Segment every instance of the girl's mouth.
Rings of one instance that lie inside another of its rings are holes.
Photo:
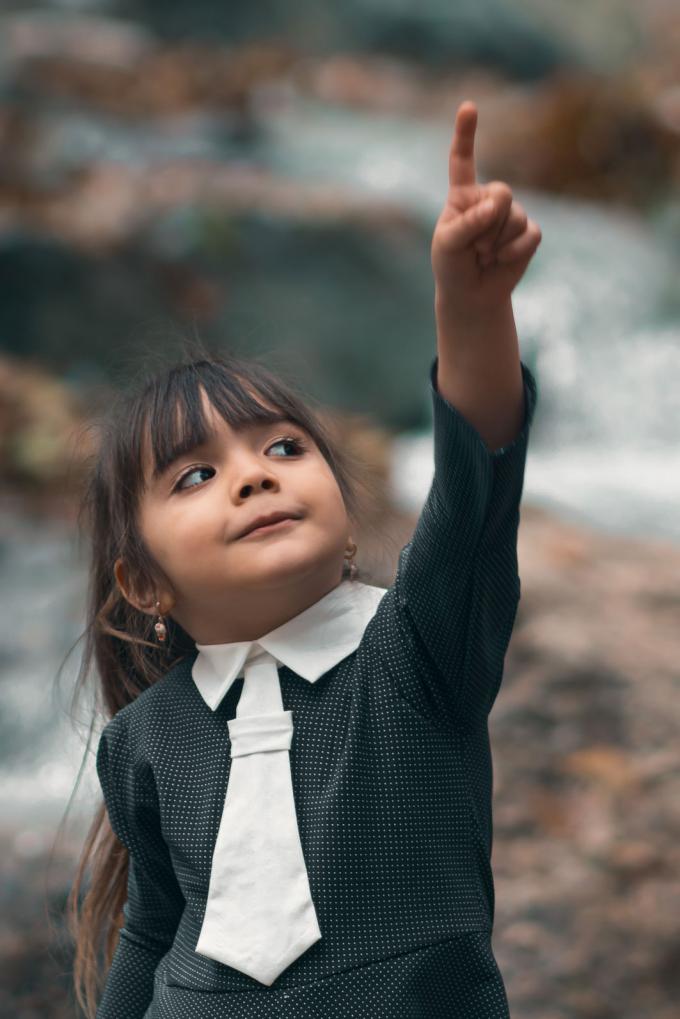
[[[250,531],[243,536],[243,539],[247,539],[254,536],[263,535],[285,528],[288,526],[298,522],[295,518],[286,518],[274,523],[260,526]]]

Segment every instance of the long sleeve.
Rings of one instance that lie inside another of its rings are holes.
[[[433,403],[434,431],[434,477],[411,539],[400,553],[394,588],[394,607],[401,631],[411,643],[415,659],[423,663],[416,678],[411,677],[406,695],[438,722],[467,723],[489,714],[501,683],[504,659],[514,623],[521,588],[517,560],[517,536],[528,439],[537,400],[537,384],[527,365],[520,363],[524,383],[525,413],[522,428],[512,442],[491,453],[476,428],[438,391],[436,383],[438,360],[436,356],[430,366],[430,391]]]
[[[162,836],[154,785],[147,768],[134,762],[129,749],[130,741],[125,719],[120,712],[103,728],[97,752],[96,766],[112,829],[129,851],[128,897],[123,909],[124,921],[97,1013],[97,1019],[142,1019],[153,996],[154,974],[159,961],[171,946],[184,906],[184,898],[177,882],[167,846]]]

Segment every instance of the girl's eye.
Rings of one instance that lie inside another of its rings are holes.
[[[285,436],[277,440],[268,447],[270,449],[279,445],[286,445],[294,447],[294,454],[303,452],[307,447],[304,441],[296,437]],[[195,485],[183,486],[184,479],[195,473],[214,470],[215,469],[206,465],[192,467],[184,472],[178,479],[172,491],[183,490],[187,488],[197,487]]]
[[[180,476],[172,490],[174,491],[181,490],[185,490],[186,487],[197,487],[193,485],[185,486],[182,484],[185,478],[202,471],[209,471],[214,469],[207,466],[199,466],[197,467],[193,467]]]
[[[296,452],[301,452],[306,449],[306,445],[302,440],[295,437],[284,437],[277,440],[269,447],[270,449],[277,445],[291,445],[295,448]]]

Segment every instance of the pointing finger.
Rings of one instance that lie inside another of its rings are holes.
[[[456,117],[454,133],[449,156],[449,187],[474,185],[476,181],[476,174],[474,156],[474,140],[478,116],[476,106],[472,101],[466,100],[459,106]]]

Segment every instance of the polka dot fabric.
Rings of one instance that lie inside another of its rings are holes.
[[[434,1017],[508,1017],[507,999],[490,946],[490,935],[485,932],[474,932],[417,950],[344,971],[310,985],[262,994],[244,992],[205,994],[197,1001],[195,992],[166,985],[163,981],[161,964],[156,982],[156,998],[145,1014],[145,1019],[226,1019],[344,1019],[362,1019],[376,1015],[382,1019],[430,1019]]]
[[[227,721],[235,716],[244,678],[237,679],[214,713],[203,700],[192,677],[193,651],[105,725],[97,753],[97,769],[112,827],[130,853],[128,895],[120,937],[97,1014],[98,1019],[235,1019],[370,1017],[374,1019],[508,1019],[505,988],[490,945],[495,905],[492,871],[492,769],[487,718],[497,695],[520,594],[516,547],[527,443],[537,397],[536,382],[524,362],[525,422],[516,439],[491,453],[473,426],[437,392],[437,357],[429,369],[434,415],[434,479],[411,539],[400,553],[394,583],[385,591],[357,649],[311,685],[284,665],[279,670],[284,708],[292,710],[295,728],[290,760],[300,836],[322,937],[269,986],[195,951],[205,909],[212,856],[229,777],[230,749]]]

